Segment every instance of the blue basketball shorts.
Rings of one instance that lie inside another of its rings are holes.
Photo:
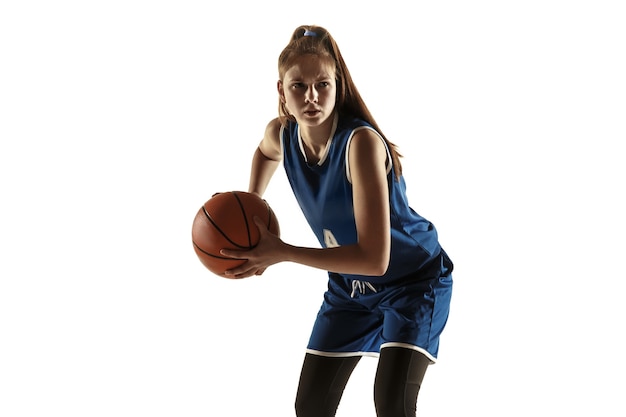
[[[389,283],[381,284],[373,284],[366,281],[352,280],[333,273],[329,274],[328,290],[324,294],[324,300],[316,318],[307,348],[307,353],[335,357],[360,356],[377,356],[383,347],[403,347],[416,350],[426,355],[433,364],[436,360],[439,347],[439,340],[448,318],[453,284],[452,275],[453,265],[443,250],[441,255],[432,261],[427,268],[417,273]]]

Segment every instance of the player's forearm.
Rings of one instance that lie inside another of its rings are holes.
[[[284,261],[297,263],[308,266],[332,272],[369,276],[379,276],[384,274],[388,268],[389,256],[386,252],[381,250],[375,251],[368,251],[357,244],[330,248],[312,248],[302,247],[284,244]]]

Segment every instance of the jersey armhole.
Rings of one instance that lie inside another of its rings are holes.
[[[283,165],[285,160],[285,155],[284,151],[285,147],[284,140],[284,136],[285,126],[281,124],[279,131],[279,138],[280,152],[282,157]]]
[[[387,156],[386,159],[386,173],[389,174],[392,169],[392,159],[391,154],[388,147],[386,143],[380,134],[376,130],[371,127],[367,126],[362,126],[354,129],[351,133],[347,141],[346,146],[345,160],[346,172],[346,177],[349,183],[352,184],[350,167],[349,160],[349,149],[353,138],[355,133],[362,129],[369,129],[373,131],[380,139],[385,147]]]

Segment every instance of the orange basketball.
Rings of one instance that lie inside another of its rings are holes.
[[[273,211],[266,201],[255,194],[241,191],[231,191],[216,194],[206,202],[198,211],[194,219],[192,227],[192,241],[195,252],[204,266],[215,274],[224,277],[224,271],[242,264],[245,260],[229,258],[220,254],[220,249],[232,249],[245,250],[253,248],[258,242],[260,237],[258,228],[253,219],[255,215],[259,217],[271,232],[276,235],[280,233],[278,221]]]

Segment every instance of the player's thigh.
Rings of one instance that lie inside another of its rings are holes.
[[[338,357],[329,357],[307,353],[302,367],[296,400],[296,412],[299,417],[316,417],[333,416],[337,408],[343,392],[352,372],[360,360],[360,356]]]

